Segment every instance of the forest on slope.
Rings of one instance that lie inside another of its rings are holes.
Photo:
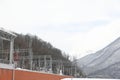
[[[46,65],[46,68],[45,66],[46,61],[45,63],[45,60],[44,60],[45,55],[48,55],[52,57],[52,66],[52,72],[58,74],[60,73],[60,70],[62,70],[62,73],[65,75],[77,76],[78,77],[85,76],[82,73],[82,72],[77,66],[75,62],[70,60],[70,56],[64,52],[63,53],[60,49],[56,48],[50,44],[50,43],[43,40],[34,35],[26,34],[26,35],[15,33],[17,36],[14,41],[14,45],[15,53],[18,49],[19,50],[18,53],[18,57],[19,57],[18,61],[17,66],[18,67],[25,69],[31,69],[30,66],[30,58],[31,60],[29,52],[30,48],[32,53],[33,53],[32,71],[33,70],[41,71],[41,68],[44,68],[44,69],[47,68],[48,70],[50,64],[49,62],[47,67],[47,63]],[[10,47],[9,41],[2,40],[4,41],[0,42],[2,43],[2,46],[0,48],[2,50],[9,50],[9,45]],[[27,53],[22,51],[23,50],[28,50]],[[39,65],[39,60],[43,61]],[[40,57],[42,56],[44,57],[40,59],[37,57]],[[7,53],[8,57],[8,61],[9,60],[9,56]],[[7,55],[3,53],[4,56]],[[5,59],[5,57],[3,57],[1,58]]]
[[[17,49],[28,49],[29,47],[30,39],[32,39],[32,44],[31,48],[32,46],[33,55],[51,55],[53,58],[65,60],[69,61],[69,55],[68,55],[64,53],[63,54],[61,50],[54,47],[48,42],[44,41],[36,36],[30,35],[29,34],[25,35],[21,34],[17,34],[17,37],[14,42],[15,43],[14,48]]]

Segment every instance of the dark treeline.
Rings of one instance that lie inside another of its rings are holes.
[[[54,47],[48,42],[46,42],[36,36],[30,35],[29,34],[25,35],[21,34],[17,34],[17,39],[16,37],[14,44],[15,42],[14,48],[17,49],[28,49],[29,48],[30,40],[31,38],[32,42],[32,46],[30,47],[32,47],[33,55],[51,55],[52,57],[53,58],[65,60],[69,61],[69,55],[68,55],[64,53],[63,54],[61,50]]]
[[[53,61],[58,61],[53,63],[52,64],[52,69],[54,73],[58,73],[57,72],[58,67],[59,69],[63,67],[64,67],[63,74],[68,75],[76,76],[76,72],[78,76],[78,77],[83,76],[82,73],[82,71],[78,68],[77,67],[70,59],[70,56],[64,52],[63,52],[59,49],[54,47],[48,42],[44,41],[36,36],[28,34],[27,35],[19,34],[15,33],[17,36],[14,41],[14,48],[15,50],[24,49],[30,49],[32,50],[33,56],[40,56],[49,55],[51,56]],[[23,62],[22,58],[23,59],[22,57],[26,57],[25,56],[21,56],[21,60],[20,58],[19,60],[19,64],[18,62],[19,67],[23,67],[23,64],[24,64],[24,67],[26,64],[26,68],[29,69],[31,68],[27,67],[27,65],[28,64],[28,66],[30,66],[29,63],[25,62],[27,61],[25,59],[24,63],[21,63]],[[4,50],[9,49],[9,45],[10,46],[9,42],[4,40],[3,42],[4,46],[2,46],[2,50],[3,48]],[[36,64],[37,63],[33,61],[34,66],[36,65],[36,68],[35,66],[36,70],[38,65],[39,67],[38,63]],[[18,54],[21,55],[21,52]],[[61,64],[61,60],[62,62],[62,67]],[[28,56],[29,58],[29,55]]]

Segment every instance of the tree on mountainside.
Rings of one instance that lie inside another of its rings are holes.
[[[31,46],[33,54],[33,56],[49,55],[52,57],[53,61],[57,61],[56,62],[52,64],[53,72],[56,73],[61,72],[58,70],[63,69],[65,70],[61,71],[64,73],[62,74],[70,75],[74,75],[75,72],[72,70],[76,70],[73,68],[74,66],[72,61],[70,61],[70,56],[64,52],[64,53],[59,49],[54,47],[48,42],[44,41],[36,36],[30,35],[28,34],[26,35],[14,33],[17,35],[17,39],[16,37],[14,43],[14,47],[15,51],[16,49],[20,50],[18,49],[24,49],[29,50],[30,46],[29,47],[30,43],[30,40],[32,40],[32,44]],[[30,63],[28,61],[30,60],[26,58],[25,62],[24,63],[25,65],[21,65],[23,64],[22,62],[24,61],[20,61],[20,63],[18,64],[20,67],[24,67],[26,65],[26,68],[29,69]],[[6,41],[4,41],[4,50],[6,47],[6,50],[9,46],[8,42]],[[37,65],[35,66],[37,67],[33,68],[37,70],[38,68],[38,63],[35,62],[33,66]],[[30,54],[29,53],[25,53],[25,55],[21,54],[18,54],[22,56],[21,59],[23,56],[27,57],[25,56]],[[81,74],[83,73],[78,72]],[[77,71],[79,71],[78,68]],[[70,70],[71,68],[71,72]]]

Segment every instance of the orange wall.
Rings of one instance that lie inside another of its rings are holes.
[[[15,70],[14,74],[15,72],[15,79],[13,80],[59,80],[63,78],[67,78],[71,76],[63,76],[52,74],[42,73],[34,72],[19,70]],[[12,80],[13,76],[12,73],[13,75],[13,70],[5,69],[0,69],[0,80]]]
[[[0,69],[0,80],[12,80],[12,70],[6,69]]]

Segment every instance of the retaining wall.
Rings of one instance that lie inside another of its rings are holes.
[[[8,69],[0,68],[0,80],[59,80],[65,78],[69,78],[72,76],[65,76],[61,75],[51,74],[39,72],[30,71],[26,70],[18,70]]]

